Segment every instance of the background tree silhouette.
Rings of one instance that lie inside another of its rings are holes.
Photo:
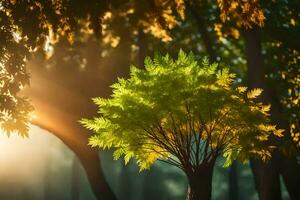
[[[293,152],[294,156],[288,159],[280,153],[275,153],[271,162],[266,166],[253,165],[257,175],[271,173],[262,179],[256,179],[260,198],[280,198],[279,175],[282,175],[291,197],[295,200],[299,198],[298,186],[300,181],[299,168],[294,155],[299,155],[299,82],[299,41],[297,37],[299,30],[299,4],[297,0],[283,1],[235,1],[209,1],[199,0],[181,1],[95,1],[40,1],[2,1],[0,8],[1,21],[0,40],[1,47],[0,125],[10,132],[18,130],[21,135],[26,135],[28,123],[32,109],[27,98],[18,93],[30,81],[25,66],[25,60],[31,60],[31,54],[40,54],[49,60],[45,62],[39,62],[34,67],[30,66],[32,78],[32,87],[24,92],[32,99],[32,103],[40,105],[40,109],[35,105],[36,112],[45,113],[51,108],[62,109],[65,117],[58,117],[52,114],[49,118],[39,116],[40,121],[55,119],[59,122],[66,122],[67,130],[63,133],[55,126],[41,123],[67,144],[79,157],[87,153],[91,162],[81,158],[82,163],[92,163],[95,167],[85,164],[86,170],[98,177],[102,177],[97,152],[84,147],[88,135],[74,122],[84,116],[92,116],[95,109],[93,106],[83,109],[75,108],[81,105],[83,99],[101,95],[106,96],[110,93],[109,89],[97,89],[93,84],[102,82],[104,87],[112,83],[115,77],[128,75],[130,60],[143,60],[146,51],[150,55],[154,50],[167,51],[174,55],[179,48],[196,51],[198,55],[209,54],[211,60],[221,60],[232,68],[245,83],[246,79],[258,81],[248,86],[266,88],[266,102],[270,102],[276,111],[271,111],[272,119],[282,127],[291,132],[284,142],[292,145],[283,145],[275,141],[277,146],[291,146],[283,152]],[[78,94],[81,98],[69,107],[64,104],[65,99],[49,95],[48,109],[37,102],[46,92],[37,93],[36,86],[39,79],[34,77],[45,77],[49,83],[57,81],[69,90]],[[113,73],[113,77],[100,79],[99,65],[107,66],[106,75]],[[96,180],[93,184],[94,191],[106,184]],[[55,69],[42,71],[40,65],[55,66]],[[95,65],[91,60],[98,58],[101,53],[101,61]],[[80,142],[72,136],[66,137],[67,133],[83,139]],[[84,46],[88,46],[91,51],[83,52]],[[75,91],[75,87],[79,88],[79,94]],[[249,61],[261,60],[258,63]],[[85,149],[83,154],[79,149]],[[245,54],[245,45],[248,50]],[[248,46],[254,43],[258,45]]]

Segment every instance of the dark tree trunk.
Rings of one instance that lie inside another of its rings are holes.
[[[187,200],[211,200],[212,183],[213,169],[214,165],[214,161],[213,161],[209,163],[200,164],[202,165],[197,169],[193,171],[190,171],[186,172],[188,179],[189,185],[187,197]]]
[[[229,174],[228,172],[229,178],[229,200],[238,200],[239,192],[238,187],[238,183],[237,164],[238,163],[234,162],[229,169]]]
[[[261,46],[260,31],[257,29],[248,29],[244,31],[245,43],[245,50],[247,62],[248,70],[248,84],[250,88],[260,87],[261,88],[265,89],[264,77],[265,73],[264,66],[263,57],[261,52],[262,50]],[[265,90],[264,92],[264,97],[266,97]]]
[[[281,165],[281,174],[283,178],[283,180],[289,193],[290,197],[291,200],[299,200],[300,198],[300,167],[298,163],[297,164],[297,160],[295,157],[291,158],[288,158],[282,157],[280,161]]]
[[[296,161],[296,158],[287,158],[277,151],[273,153],[272,159],[267,163],[252,159],[250,161],[251,167],[254,175],[257,192],[258,191],[260,200],[281,200],[280,179],[280,174],[282,175],[291,199],[300,199],[300,192],[299,188],[300,184],[300,168]],[[250,89],[258,87],[264,89],[262,100],[266,103],[271,103],[271,118],[273,122],[279,125],[279,127],[288,130],[288,123],[281,117],[281,106],[275,93],[271,93],[271,89],[266,86],[264,79],[265,75],[260,36],[260,30],[256,28],[252,29],[246,30],[244,32],[246,53],[248,69],[248,84]]]
[[[266,103],[270,101],[265,85],[264,78],[265,73],[264,68],[263,57],[261,52],[262,50],[261,46],[260,31],[257,29],[249,29],[244,31],[245,43],[245,47],[248,69],[248,85],[250,89],[256,88],[260,88],[264,89],[263,97],[262,101]],[[276,165],[275,158],[273,157],[270,159],[272,160],[267,163],[258,160],[250,159],[251,168],[253,172],[255,181],[256,189],[259,195],[260,200],[281,200],[281,195],[279,173]]]
[[[215,62],[218,56],[217,52],[213,47],[213,42],[210,36],[210,34],[207,28],[207,25],[201,14],[201,13],[200,9],[196,9],[196,7],[192,5],[188,4],[187,3],[189,11],[190,10],[192,15],[196,21],[199,33],[201,34],[206,51],[209,56],[211,61]],[[228,173],[229,177],[229,199],[232,200],[237,200],[238,198],[237,172],[236,163],[234,163],[230,168]]]
[[[201,35],[203,42],[204,45],[209,56],[211,61],[216,61],[217,57],[217,53],[213,47],[213,43],[209,32],[208,31],[206,21],[203,17],[203,13],[200,11],[201,9],[197,7],[199,7],[200,6],[192,5],[191,4],[192,1],[185,1],[187,6],[187,8],[192,15],[195,20],[197,24],[198,30]],[[203,4],[205,4],[205,1],[204,1],[200,3]],[[204,5],[202,6],[205,7]]]
[[[260,200],[281,200],[281,194],[280,181],[279,174],[277,170],[276,163],[273,158],[267,163],[263,163],[263,162],[259,160],[251,159],[250,162],[251,167],[254,177],[256,189]]]
[[[146,36],[142,29],[139,29],[138,36],[138,41],[137,45],[139,49],[138,52],[138,67],[140,68],[144,68],[144,60],[147,54],[147,50],[148,46],[147,45]]]

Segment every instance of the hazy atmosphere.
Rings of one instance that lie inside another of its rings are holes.
[[[237,200],[300,200],[300,0],[105,0],[1,0],[0,6],[0,200]]]

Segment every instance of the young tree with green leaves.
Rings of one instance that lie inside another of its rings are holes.
[[[269,123],[268,117],[269,106],[258,102],[256,98],[261,94],[262,90],[257,88],[250,91],[245,87],[233,87],[235,75],[229,72],[227,68],[219,69],[217,64],[210,64],[206,58],[200,64],[191,53],[187,55],[181,50],[176,61],[169,56],[161,56],[157,54],[152,61],[149,57],[145,59],[145,71],[132,66],[129,80],[121,79],[112,86],[113,93],[110,99],[97,98],[93,100],[99,107],[100,116],[93,119],[84,119],[80,122],[87,128],[97,133],[90,138],[90,144],[95,147],[108,148],[115,147],[114,158],[117,159],[124,155],[125,163],[134,157],[141,170],[148,169],[157,159],[176,166],[185,172],[189,182],[189,188],[188,200],[211,199],[211,190],[213,167],[217,158],[222,155],[225,159],[224,166],[229,166],[235,159],[244,162],[251,156],[266,160],[270,157],[273,147],[267,144],[268,139],[271,135],[282,136],[283,130],[279,129]]]

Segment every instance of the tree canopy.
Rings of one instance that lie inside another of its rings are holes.
[[[217,63],[211,64],[205,58],[200,64],[191,53],[187,55],[181,50],[176,61],[168,55],[164,56],[156,55],[153,60],[148,57],[145,61],[145,71],[132,66],[129,80],[121,79],[112,86],[113,93],[110,99],[98,98],[92,99],[99,107],[99,117],[92,119],[84,119],[80,122],[88,129],[93,130],[96,134],[90,138],[90,145],[105,148],[115,147],[114,157],[117,159],[124,154],[126,164],[131,157],[136,159],[141,170],[149,168],[157,159],[163,160],[184,169],[188,166],[196,167],[213,159],[222,154],[226,158],[225,166],[229,166],[233,160],[246,161],[249,156],[255,156],[267,160],[271,155],[272,147],[266,143],[269,137],[278,136],[283,136],[283,131],[270,124],[267,117],[270,106],[255,101],[262,91],[258,88],[248,91],[246,87],[235,86],[235,76],[226,68],[218,69]]]
[[[290,134],[286,134],[285,142],[278,141],[271,144],[281,147],[283,143],[292,141],[300,148],[299,103],[299,42],[297,38],[299,34],[299,12],[300,8],[298,0],[278,0],[274,1],[264,0],[257,1],[229,0],[208,1],[200,0],[146,0],[132,1],[124,0],[102,1],[96,0],[86,1],[60,0],[56,1],[48,0],[27,1],[23,0],[8,0],[0,2],[0,16],[1,20],[0,39],[1,50],[0,61],[0,126],[9,132],[18,131],[23,137],[27,133],[31,109],[29,100],[19,94],[20,90],[29,83],[29,75],[26,71],[25,64],[32,54],[45,53],[48,62],[60,69],[64,68],[64,73],[58,70],[54,77],[67,85],[66,74],[72,74],[75,70],[79,78],[83,76],[81,72],[89,68],[96,69],[99,65],[89,61],[105,58],[107,62],[101,63],[107,69],[113,66],[122,66],[108,73],[117,72],[114,77],[127,75],[128,69],[125,63],[132,62],[137,57],[144,58],[144,53],[157,50],[175,55],[179,48],[196,51],[199,58],[207,53],[213,61],[220,61],[227,64],[233,72],[238,74],[241,82],[248,80],[257,80],[256,85],[251,87],[270,88],[272,93],[264,92],[262,97],[263,101],[272,104],[271,119],[282,128],[289,130]],[[257,40],[257,44],[253,51],[262,56],[249,58],[245,53],[246,42],[245,33],[250,33],[251,37]],[[98,45],[98,50],[91,53],[80,48],[88,44],[91,40]],[[253,62],[261,60],[251,76],[249,72],[249,60]],[[285,167],[280,168],[290,172],[293,179],[295,172]],[[275,166],[286,162],[277,161],[272,170],[278,170]],[[90,81],[72,79],[78,83]],[[83,90],[73,85],[73,91]],[[146,38],[147,45],[139,43]],[[268,101],[263,98],[268,95]],[[294,148],[293,144],[289,143],[290,147]],[[90,71],[89,74],[98,75]],[[296,181],[287,181],[294,182],[297,187]]]
[[[21,89],[22,88],[29,83],[29,76],[25,69],[25,65],[26,57],[28,57],[28,52],[22,40],[15,33],[16,27],[12,25],[8,16],[2,11],[0,11],[1,26],[0,31],[0,42],[1,46],[0,55],[0,128],[3,128],[8,134],[14,131],[18,131],[19,134],[23,136],[27,135],[28,127],[28,121],[32,108],[27,98],[23,97],[18,94]]]
[[[25,63],[33,52],[41,50],[46,54],[46,58],[52,55],[54,49],[54,45],[61,40],[66,40],[72,45],[80,36],[94,34],[99,40],[112,46],[118,45],[120,38],[119,32],[120,24],[125,24],[132,27],[130,32],[136,35],[138,28],[148,32],[164,41],[169,41],[171,38],[168,32],[177,24],[177,19],[176,12],[182,19],[184,16],[184,5],[182,0],[154,1],[75,1],[70,0],[64,1],[50,1],[46,0],[32,1],[21,1],[9,0],[0,2],[0,13],[1,23],[0,36],[1,53],[0,60],[1,64],[0,77],[0,125],[6,132],[16,131],[22,135],[27,135],[29,119],[32,108],[27,98],[20,96],[18,93],[23,87],[29,83],[29,75],[26,70]]]

